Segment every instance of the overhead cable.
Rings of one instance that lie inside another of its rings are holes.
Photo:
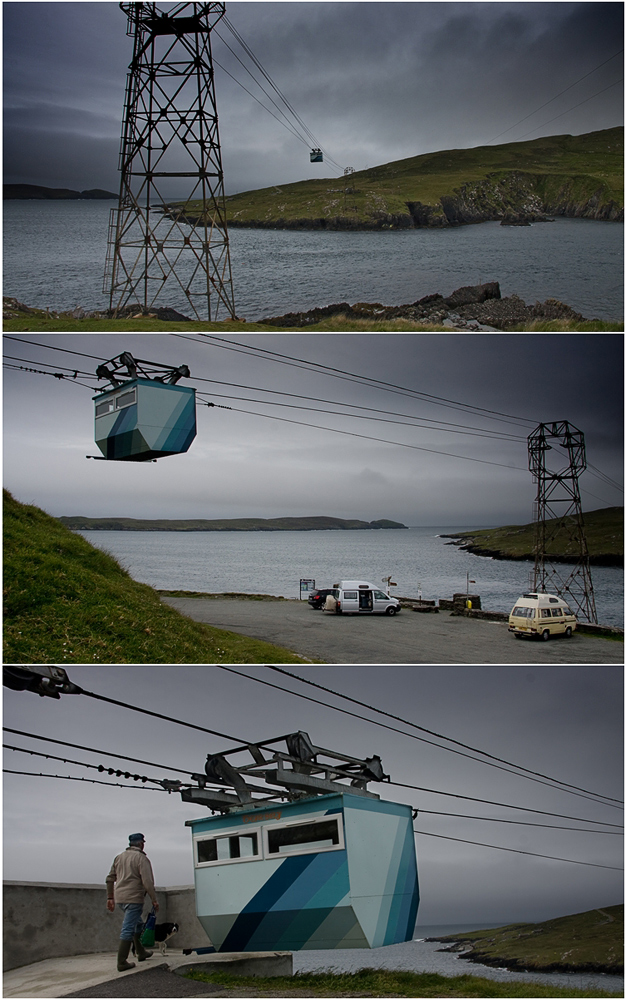
[[[306,427],[311,427],[340,435],[349,436],[384,444],[388,444],[428,453],[440,455],[504,468],[510,471],[528,472],[526,468],[513,466],[511,465],[443,451],[375,437],[354,432],[328,427],[322,427],[304,422],[269,414],[246,410],[241,408],[228,406],[222,408],[241,413]]]
[[[460,750],[457,750],[451,747],[446,747],[411,733],[407,733],[393,726],[374,720],[368,719],[364,719],[362,715],[337,706],[330,705],[326,702],[298,692],[291,691],[279,685],[265,680],[254,675],[247,674],[232,667],[220,664],[217,664],[218,669],[235,674],[248,679],[291,695],[323,706],[339,713],[348,715],[376,726],[398,733],[411,739],[426,743],[435,747],[467,758],[507,772],[548,786],[554,789],[554,783],[557,779],[542,780],[543,776],[537,776],[532,772],[528,774],[519,774],[519,772],[511,770],[510,767],[519,767],[513,764],[508,767],[502,766],[509,762],[496,763],[497,757],[493,762],[475,757]],[[583,789],[574,791],[575,786],[564,788],[557,789],[567,793],[596,802],[598,804],[607,805],[620,800],[615,800],[611,799],[610,802],[599,802],[598,798],[595,793],[581,794],[586,791]],[[413,725],[395,716],[389,716],[396,719],[406,724]],[[369,708],[372,707],[360,702],[355,702],[363,707]],[[331,693],[336,694],[330,689],[324,689]],[[271,668],[271,665],[265,664],[266,667]],[[482,753],[482,751],[473,750],[475,752]],[[351,702],[356,700],[348,698]],[[401,787],[416,787],[414,786],[403,786]],[[449,739],[446,737],[440,737],[438,738]],[[448,740],[451,742],[457,742],[453,740]],[[394,785],[399,783],[391,782]],[[345,696],[338,695],[340,698]],[[467,747],[472,750],[475,748]],[[619,808],[617,805],[612,807]],[[320,686],[315,684],[311,682],[315,686]],[[389,714],[384,712],[380,714]],[[414,727],[420,729],[420,726]],[[464,746],[464,744],[458,744]]]
[[[38,772],[29,772],[6,769],[3,769],[3,773],[24,776],[34,776],[46,778],[53,778],[83,782],[101,785],[108,787],[114,787],[146,791],[161,792],[166,792],[167,790],[163,788],[148,787],[143,785],[131,785],[102,781],[98,779],[91,779],[80,777],[61,775],[55,775]]]
[[[503,131],[493,138],[487,141],[486,145],[496,141],[499,138],[515,128],[524,122],[564,94],[575,87],[579,83],[586,79],[601,68],[623,53],[623,48],[605,60],[546,102],[517,122]]]
[[[419,836],[426,836],[489,848],[502,851],[551,860],[618,871],[623,871],[623,868],[595,863],[580,861],[573,859],[551,856],[490,844],[480,843],[444,835],[415,830]]]
[[[437,733],[394,714],[371,705],[298,675],[281,667],[265,664],[266,668],[285,675],[302,683],[312,686],[385,716],[393,719],[427,734],[480,754],[498,763],[508,765],[533,776],[542,778],[563,786],[623,805],[623,801],[588,790],[560,780],[548,775],[529,769],[466,744],[443,734]]]

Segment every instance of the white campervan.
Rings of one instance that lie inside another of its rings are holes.
[[[363,581],[343,581],[333,585],[333,594],[337,602],[337,611],[341,613],[364,614],[386,614],[390,616],[394,615],[401,610],[400,601],[390,596],[371,583]]]
[[[524,636],[546,640],[555,634],[562,634],[570,638],[577,625],[576,617],[566,603],[560,597],[545,593],[525,593],[516,603],[509,617],[509,629],[518,639]]]

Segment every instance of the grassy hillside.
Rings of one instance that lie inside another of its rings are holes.
[[[525,1000],[532,998],[615,998],[618,994],[600,990],[537,984],[521,979],[517,982],[503,982],[472,975],[445,976],[435,973],[418,973],[409,971],[366,968],[353,973],[298,973],[289,977],[244,977],[218,971],[209,973],[204,971],[194,970],[185,975],[186,979],[197,982],[209,983],[221,991],[220,996],[247,998],[272,997],[317,998],[361,997],[454,998],[521,998]]]
[[[111,557],[93,546],[37,507],[21,504],[4,491],[4,661],[8,663],[214,663],[305,662],[295,654],[266,643],[191,621],[161,602],[155,590],[137,582]]]
[[[470,956],[472,960],[485,964],[518,969],[573,972],[599,971],[617,975],[623,974],[624,905],[615,905],[534,924],[515,924],[493,930],[483,930],[436,940],[461,942],[471,946]]]
[[[323,516],[300,517],[219,519],[151,520],[120,517],[100,518],[93,518],[78,516],[65,516],[59,518],[62,524],[73,530],[194,531],[283,531],[306,530],[356,530],[407,527],[397,522],[384,519],[372,522]]]
[[[551,136],[529,141],[429,153],[353,173],[347,178],[310,180],[240,193],[226,199],[228,225],[295,226],[319,226],[333,228],[392,228],[419,225],[433,226],[482,221],[510,215],[539,215],[545,213],[596,218],[619,218],[623,208],[623,128],[616,128],[575,136]],[[202,204],[191,201],[186,206],[187,215],[197,215]]]
[[[534,523],[522,525],[511,525],[490,529],[483,529],[446,536],[460,539],[462,548],[475,554],[504,559],[533,560]],[[624,507],[610,507],[584,513],[585,531],[591,563],[599,565],[623,565],[623,539]],[[567,532],[555,535],[554,544],[549,546],[548,555],[565,558],[574,554]],[[555,520],[549,524],[558,524]]]

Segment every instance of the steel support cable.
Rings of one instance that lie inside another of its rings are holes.
[[[412,398],[419,398],[476,415],[484,415],[506,422],[511,421],[523,425],[529,425],[535,422],[528,419],[457,401],[401,386],[371,377],[352,373],[316,362],[306,361],[266,349],[254,347],[211,334],[197,333],[199,337],[218,342],[215,346],[250,356],[262,358],[265,354],[270,355],[266,360],[310,371],[373,388],[381,388],[399,395],[406,395]],[[187,335],[174,333],[171,336],[190,339]]]
[[[65,348],[34,341],[8,334],[4,334],[4,339],[13,340],[28,344],[75,355],[88,358],[102,362],[106,360],[99,356],[95,356],[82,352],[75,351]]]
[[[623,53],[623,48],[617,52],[581,77],[542,105],[534,110],[516,123],[485,143],[487,145],[495,141],[503,135],[512,130],[534,115],[564,94],[575,87],[579,83],[586,79],[595,72]]]
[[[124,755],[76,744],[61,740],[14,729],[9,727],[3,727],[3,732],[5,732],[59,745],[94,753],[123,760],[172,771],[190,776],[192,772],[151,761],[147,761]]]
[[[502,807],[518,811],[522,811],[534,814],[543,815],[553,818],[560,818],[580,822],[590,823],[594,825],[607,826],[620,830],[624,829],[622,825],[603,821],[594,820],[587,817],[575,817],[565,814],[559,814],[554,812],[499,802],[465,795],[458,793],[453,793],[400,782],[390,781],[386,784],[394,786],[457,799]],[[608,807],[609,803],[598,803],[593,800],[596,805],[602,804]],[[614,808],[620,808],[617,806],[610,806]]]
[[[532,129],[522,135],[515,141],[521,141],[529,135],[541,128],[542,128],[548,125],[595,98],[616,86],[624,82],[624,78],[622,76],[621,78],[599,91],[584,100],[555,116],[551,119]]]
[[[102,785],[106,787],[114,787],[146,791],[159,792],[167,792],[168,789],[124,784],[101,781],[97,779],[90,779],[81,777],[48,774],[40,772],[31,772],[3,769],[3,773],[25,776],[36,776],[46,778],[53,778],[77,781]]]
[[[218,31],[214,29],[214,33],[231,53],[254,82],[275,107],[281,117],[280,119],[250,91],[245,87],[227,70],[214,59],[213,60],[216,65],[225,72],[270,114],[293,134],[297,138],[310,149],[310,140],[295,128],[281,108],[235,52],[222,35]]]
[[[476,842],[439,834],[429,833],[415,829],[415,833],[419,836],[428,836],[440,839],[448,840],[513,853],[569,863],[618,871],[623,871],[623,868],[595,863],[581,861],[559,857],[545,855],[523,850]]]
[[[596,804],[609,805],[614,808],[620,808],[620,806],[607,802],[601,802],[596,798],[592,798],[587,794],[581,794],[585,790],[578,791],[574,791],[569,788],[555,788],[554,784],[550,781],[545,781],[539,776],[520,774],[519,771],[514,771],[502,764],[493,762],[472,756],[462,751],[436,743],[423,737],[418,736],[412,733],[408,733],[393,726],[371,719],[366,719],[361,715],[355,712],[336,706],[329,705],[328,703],[301,693],[291,691],[281,686],[249,674],[244,673],[234,668],[219,664],[217,667],[222,670],[249,679],[266,686],[325,707],[343,714],[356,718],[360,721],[364,721],[415,740],[458,755],[477,762],[499,769],[517,776],[526,778],[542,785],[546,785],[554,790],[558,790],[592,801]],[[598,825],[605,825],[618,826],[616,824],[601,823],[598,821],[576,818],[580,821],[595,823],[598,822]],[[560,814],[547,813],[547,815],[553,815],[559,818],[567,818],[571,819],[575,817],[564,816]],[[416,790],[429,791],[428,789],[421,789],[416,786],[406,785],[401,785],[401,787],[416,788]],[[479,800],[469,799],[472,801],[489,801],[487,800]],[[392,784],[400,784],[396,782],[389,782]],[[362,707],[371,707],[364,704]],[[504,805],[501,803],[490,803],[495,804]],[[613,803],[620,800],[612,800]],[[447,737],[441,737],[440,738],[447,739]],[[475,752],[482,753],[482,751],[476,751]],[[512,765],[514,768],[518,765]],[[265,664],[268,668],[270,665]]]
[[[269,114],[280,124],[284,127],[296,138],[309,148],[310,146],[306,139],[297,133],[288,122],[282,120],[276,115],[257,97],[247,88],[214,57],[213,58],[214,64],[235,82],[265,110]]]
[[[431,815],[482,821],[493,823],[500,823],[532,827],[542,829],[550,829],[584,833],[620,836],[624,836],[623,828],[616,830],[596,830],[588,828],[575,827],[540,823],[502,818],[478,816],[470,814],[458,814],[454,813],[430,810],[419,808],[414,811],[419,815]]]
[[[264,68],[250,47],[227,17],[224,15],[224,23],[235,39],[237,40],[253,63],[258,69],[302,129],[316,147],[320,148],[330,162],[341,171],[343,171],[343,167],[333,160],[282,92]]]
[[[526,441],[526,437],[506,432],[490,431],[486,428],[481,428],[470,425],[446,421],[367,406],[300,394],[237,383],[232,383],[221,380],[204,378],[197,376],[191,376],[191,381],[204,382],[234,388],[263,392],[269,394],[293,398],[362,410],[369,412],[403,417],[409,420],[422,421],[414,426],[437,430],[449,428],[480,431],[491,435],[496,439],[519,441]],[[255,402],[271,403],[271,400],[249,400]],[[325,410],[321,412],[329,412]]]
[[[312,424],[287,418],[271,415],[229,406],[222,406],[221,408],[241,413],[288,423],[316,429],[384,444],[388,444],[443,456],[456,458],[502,468],[512,471],[519,471],[527,473],[528,469],[505,464],[447,452],[406,443],[377,438],[372,436],[330,427],[322,427],[318,424]]]
[[[458,427],[439,427],[407,422],[389,418],[371,416],[364,414],[336,412],[330,411],[326,408],[305,406],[306,405],[251,398],[233,396],[225,393],[210,392],[211,397],[224,398],[239,401],[292,409],[315,413],[323,413],[330,417],[341,417],[387,423],[406,427],[410,429],[426,429],[437,432],[445,432],[468,436],[481,437],[491,440],[504,441],[508,443],[520,443],[525,442],[525,438],[511,435],[504,435],[494,431],[474,429],[462,429]],[[205,396],[209,393],[199,391],[198,395]],[[413,418],[417,421],[421,418]]]
[[[395,720],[438,738],[443,739],[465,749],[482,755],[492,760],[515,768],[533,776],[542,778],[563,786],[616,803],[623,805],[623,801],[606,796],[559,780],[543,773],[537,772],[496,756],[450,737],[435,732],[411,722],[394,714],[375,707],[306,678],[301,677],[281,667],[265,664],[266,668],[318,689]]]
[[[17,371],[21,371],[43,375],[51,376],[60,381],[67,381],[71,383],[93,391],[92,387],[81,382],[79,382],[72,376],[60,373],[48,372],[32,368],[10,364],[3,362],[3,368],[7,370]]]
[[[124,776],[128,778],[132,777],[134,781],[149,782],[159,784],[161,783],[160,779],[150,778],[146,776],[134,775],[130,772],[119,769],[109,768],[102,765],[97,765],[74,760],[57,756],[40,751],[18,747],[7,744],[3,744],[3,748],[12,751],[25,753],[30,755],[42,757],[46,759],[72,764],[90,769],[94,769],[100,772],[107,771],[110,775],[114,774],[118,777]]]

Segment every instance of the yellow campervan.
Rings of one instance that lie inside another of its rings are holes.
[[[562,634],[570,638],[577,625],[576,617],[566,603],[560,597],[545,593],[529,593],[523,595],[516,603],[509,617],[509,630],[518,638],[525,636],[546,641],[553,635]]]

